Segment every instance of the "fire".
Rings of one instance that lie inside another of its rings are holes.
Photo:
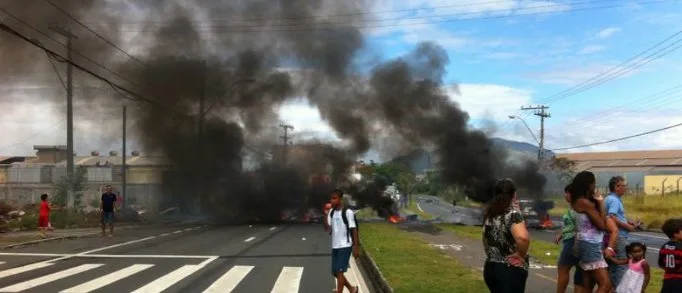
[[[396,224],[400,222],[400,217],[397,215],[392,215],[388,217],[388,221],[392,223]]]
[[[553,228],[553,223],[549,215],[550,214],[546,214],[543,218],[540,223],[540,227],[544,229]]]

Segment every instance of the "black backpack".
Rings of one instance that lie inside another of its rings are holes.
[[[342,210],[342,219],[347,229],[347,239],[350,243],[350,229],[348,225],[348,221],[346,211],[349,209],[345,207]],[[354,212],[353,216],[356,227],[355,229],[358,230],[358,237],[359,239],[359,225],[356,217]],[[330,219],[333,219],[334,213],[337,210],[333,209],[330,212]],[[359,245],[360,241],[357,238],[357,243],[353,243],[354,245],[357,244]],[[330,234],[331,236],[331,232],[330,230]],[[331,222],[330,225],[331,227]]]

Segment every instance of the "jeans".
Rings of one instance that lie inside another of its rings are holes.
[[[528,273],[525,269],[512,266],[506,264],[486,261],[484,268],[484,279],[487,286],[491,293],[520,293],[525,292],[526,281],[528,277]]]
[[[608,270],[613,287],[616,288],[622,279],[624,275],[627,270],[627,265],[619,265],[608,262],[609,266]],[[625,259],[628,257],[626,251],[626,246],[627,244],[626,239],[619,237],[617,241],[615,249],[616,251],[616,259]]]

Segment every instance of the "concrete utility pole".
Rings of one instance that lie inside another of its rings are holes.
[[[531,106],[527,107],[521,107],[521,110],[535,110],[534,115],[539,116],[541,120],[540,134],[539,145],[538,156],[538,160],[541,164],[541,167],[544,160],[544,125],[545,119],[551,117],[551,114],[545,111],[550,108],[547,106],[541,105],[535,107]]]
[[[122,171],[121,169],[122,175],[122,187],[121,194],[123,198],[122,201],[122,207],[124,208],[128,199],[127,198],[127,172],[126,159],[127,153],[126,155],[127,149],[126,145],[127,143],[126,139],[127,133],[127,106],[124,105],[122,111]]]
[[[205,107],[206,93],[205,89],[206,79],[206,61],[202,61],[200,71],[201,79],[201,83],[199,87],[199,109],[197,141],[197,153],[199,165],[197,170],[196,191],[197,189],[196,206],[196,212],[201,212],[203,205],[203,181],[204,157],[204,143],[203,134],[205,126]]]
[[[49,26],[51,30],[67,38],[67,63],[67,176],[69,179],[67,194],[67,208],[73,208],[74,204],[73,176],[74,172],[74,154],[73,131],[73,70],[70,61],[72,61],[72,40],[77,38],[70,30],[62,26],[53,24]]]
[[[284,131],[284,135],[280,137],[283,139],[283,146],[284,144],[283,151],[283,158],[285,164],[287,162],[288,152],[291,137],[289,133],[289,130],[293,130],[295,128],[291,125],[287,124],[280,124],[280,127],[282,127]]]

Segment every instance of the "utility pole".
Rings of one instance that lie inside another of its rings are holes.
[[[284,135],[280,137],[283,139],[283,160],[285,164],[287,161],[289,146],[291,137],[289,133],[289,130],[293,130],[295,128],[291,125],[287,124],[280,124],[280,127],[282,127],[284,131]]]
[[[197,212],[202,211],[203,201],[203,179],[204,159],[204,144],[203,135],[205,124],[205,106],[206,94],[205,90],[206,68],[206,61],[202,61],[200,67],[200,81],[201,83],[199,87],[199,114],[198,121],[197,154],[198,158],[197,159],[198,164],[196,185],[197,195],[195,203],[196,203]]]
[[[126,146],[127,142],[126,134],[127,136],[127,106],[124,105],[122,109],[122,171],[122,192],[121,190],[122,196],[122,207],[124,208],[126,204],[127,200],[127,168],[126,164],[127,148]]]
[[[54,24],[49,26],[51,30],[67,38],[67,64],[67,176],[68,180],[67,197],[67,208],[73,208],[74,204],[73,176],[74,174],[74,154],[73,131],[73,71],[71,63],[72,59],[72,40],[77,38],[70,30],[62,26]]]
[[[535,110],[534,115],[539,116],[541,121],[540,134],[539,144],[538,157],[538,161],[542,167],[543,166],[544,158],[544,125],[545,119],[551,117],[551,114],[546,111],[550,107],[542,105],[538,106],[521,107],[521,110]]]

